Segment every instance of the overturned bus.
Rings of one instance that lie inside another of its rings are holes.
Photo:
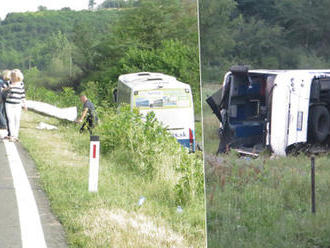
[[[326,147],[329,142],[330,122],[330,70],[250,70],[245,66],[234,66],[225,75],[222,87],[206,100],[221,123],[219,131],[220,141],[218,152],[220,153],[232,148],[254,153],[267,149],[271,150],[274,154],[285,156],[291,149],[308,145],[319,145]]]

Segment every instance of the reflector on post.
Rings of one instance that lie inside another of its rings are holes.
[[[189,151],[191,152],[195,152],[194,145],[194,137],[192,129],[189,128]]]
[[[89,175],[89,181],[88,188],[89,192],[97,192],[98,190],[98,181],[99,161],[99,148],[100,144],[99,140],[99,136],[91,136],[90,139],[90,156]]]

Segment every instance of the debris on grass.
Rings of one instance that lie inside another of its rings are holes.
[[[52,125],[42,122],[40,122],[38,126],[35,128],[39,129],[54,130],[58,129],[56,126]]]

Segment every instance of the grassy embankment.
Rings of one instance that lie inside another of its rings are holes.
[[[114,150],[106,154],[101,155],[98,193],[91,193],[87,191],[88,186],[89,138],[87,134],[82,135],[78,134],[78,127],[52,118],[42,116],[31,112],[23,113],[20,138],[22,143],[34,160],[40,173],[41,183],[49,198],[53,210],[63,225],[67,234],[67,239],[70,247],[203,247],[205,243],[204,221],[205,213],[203,196],[199,194],[182,204],[183,209],[182,213],[177,212],[178,201],[177,194],[173,189],[173,180],[177,179],[177,172],[170,168],[174,157],[164,158],[158,157],[159,168],[164,171],[157,171],[158,175],[151,178],[134,168],[136,160],[130,156],[133,154],[125,150]],[[58,131],[37,130],[36,126],[41,121],[58,126]],[[142,206],[138,206],[138,200],[143,195],[146,199]]]
[[[208,231],[208,247],[220,248],[224,247],[256,248],[260,247],[275,248],[281,247],[322,248],[330,247],[330,159],[329,155],[316,156],[316,214],[311,213],[310,159],[306,155],[292,156],[271,160],[266,155],[254,160],[239,158],[233,151],[229,155],[223,155],[205,164],[206,170],[207,227]],[[218,141],[216,134],[218,123],[208,106],[204,105],[204,122],[205,152],[211,154],[216,152]],[[203,88],[203,98],[215,91],[214,85],[208,85]]]

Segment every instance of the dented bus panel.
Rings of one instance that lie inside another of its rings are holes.
[[[330,70],[250,70],[245,66],[234,66],[226,74],[221,88],[206,100],[210,106],[220,122],[219,134],[220,140],[218,152],[224,152],[230,148],[236,148],[241,150],[257,152],[267,149],[278,155],[285,156],[290,149],[298,145],[309,144],[327,144],[329,140],[330,122]]]

